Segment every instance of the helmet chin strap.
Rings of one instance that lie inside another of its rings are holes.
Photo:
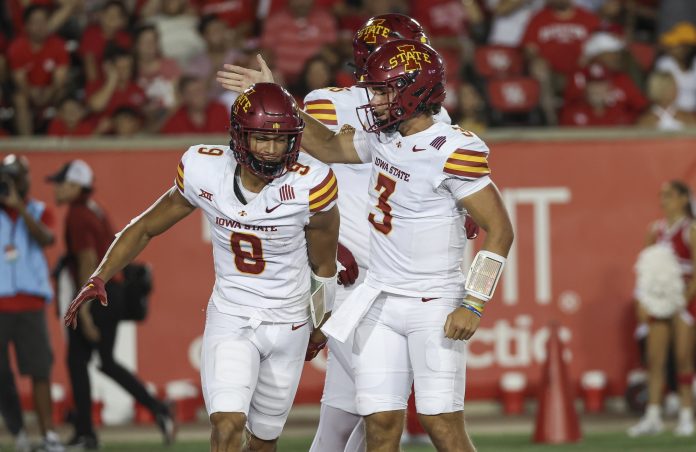
[[[269,179],[273,179],[276,175],[281,169],[281,167],[285,164],[284,160],[279,162],[265,162],[255,157],[250,151],[248,154],[248,164],[255,172],[258,176],[264,178]]]

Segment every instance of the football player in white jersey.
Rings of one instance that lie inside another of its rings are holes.
[[[355,402],[355,380],[351,362],[353,342],[351,335],[344,343],[329,338],[326,373],[319,424],[309,452],[360,451],[365,449],[364,429]],[[335,308],[341,304],[364,278],[368,268],[368,258],[370,226],[367,220],[368,192],[371,170],[370,163],[331,165],[337,178],[342,195],[338,202],[341,219],[338,254],[338,261],[347,269],[339,271],[339,286],[337,290]],[[304,102],[306,112],[335,132],[339,132],[343,127],[362,129],[357,109],[369,102],[366,90],[356,86],[344,88],[331,87],[315,90],[306,95]],[[409,16],[398,14],[385,14],[370,18],[354,35],[353,50],[357,81],[362,75],[362,67],[372,51],[384,43],[398,39],[406,39],[430,43],[421,25]],[[434,116],[435,121],[451,124],[451,119],[444,108]]]
[[[465,380],[466,342],[476,331],[486,303],[492,298],[515,234],[497,188],[491,181],[487,146],[473,133],[432,121],[446,95],[443,58],[429,45],[399,39],[380,46],[366,61],[363,79],[357,84],[369,91],[369,102],[361,108],[365,118],[364,130],[333,132],[307,114],[303,150],[328,163],[371,163],[369,222],[371,226],[368,272],[364,281],[321,329],[338,341],[346,341],[355,327],[353,358],[356,380],[358,413],[365,418],[368,451],[397,451],[410,384],[414,381],[417,411],[436,448],[441,451],[470,451],[475,449],[464,429],[463,404]],[[487,234],[466,276],[460,270],[465,240],[463,213],[468,212]],[[230,88],[242,89],[258,77],[272,81],[272,74],[261,58],[261,76],[244,68],[235,68],[236,76],[228,78]]]
[[[96,271],[72,303],[65,318],[66,324],[75,326],[79,305],[96,298],[107,305],[103,284],[135,257],[153,237],[162,233],[199,207],[210,222],[216,277],[207,312],[201,359],[201,376],[203,393],[212,426],[211,451],[237,451],[241,449],[243,432],[247,431],[246,450],[263,451],[274,450],[295,396],[304,360],[315,357],[325,341],[319,330],[312,334],[311,324],[319,325],[324,317],[322,310],[331,310],[336,286],[336,250],[340,218],[336,205],[338,185],[332,169],[308,155],[298,153],[304,124],[294,100],[283,88],[271,83],[258,83],[241,93],[232,107],[230,146],[200,145],[191,147],[181,159],[173,187],[150,208],[134,220],[119,234]]]

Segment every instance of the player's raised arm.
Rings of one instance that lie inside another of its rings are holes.
[[[94,299],[99,299],[103,305],[107,305],[106,294],[104,287],[106,281],[132,261],[145,247],[153,237],[164,232],[192,212],[195,208],[184,198],[176,187],[172,187],[148,209],[132,221],[119,233],[94,273],[92,275],[71,304],[65,316],[65,324],[76,329],[77,323],[76,316],[82,304]]]
[[[253,84],[263,82],[274,83],[274,78],[270,69],[261,55],[257,55],[257,61],[261,70],[257,70],[236,65],[228,64],[223,65],[224,70],[216,72],[216,79],[221,86],[227,90],[239,93],[243,92]]]
[[[354,130],[347,130],[336,134],[322,123],[305,112],[301,112],[302,117],[306,124],[302,138],[302,149],[314,157],[326,163],[363,163],[356,150],[353,142]],[[216,79],[224,89],[240,93],[249,88],[256,83],[264,82],[275,83],[271,70],[261,56],[257,55],[260,70],[253,69],[225,63],[223,71],[218,71]]]
[[[306,112],[301,112],[301,116],[305,122],[305,127],[301,143],[302,149],[314,157],[326,163],[363,163],[358,154],[354,144],[355,130],[351,128],[335,133],[319,121]]]

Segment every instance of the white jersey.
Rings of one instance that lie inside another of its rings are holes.
[[[359,267],[368,269],[369,257],[369,242],[370,226],[367,220],[368,210],[368,187],[370,180],[371,164],[332,164],[331,166],[337,178],[342,194],[338,202],[341,219],[339,241],[353,253]],[[335,132],[347,126],[357,130],[363,130],[357,108],[366,105],[369,101],[366,90],[356,86],[345,88],[325,88],[312,91],[304,99],[305,108],[306,112]],[[444,108],[434,118],[437,122],[451,123],[451,119]]]
[[[366,282],[370,285],[392,293],[414,296],[461,298],[464,294],[464,277],[460,269],[466,238],[462,211],[456,205],[457,200],[473,194],[490,183],[490,172],[487,161],[489,150],[482,140],[470,132],[442,123],[436,123],[424,131],[406,137],[398,133],[386,135],[356,131],[354,139],[355,147],[362,161],[372,163],[368,221],[371,225],[369,270]],[[450,190],[456,185],[456,197]]]
[[[336,204],[338,184],[330,167],[302,152],[293,168],[281,177],[273,180],[252,200],[246,203],[241,190],[235,190],[235,175],[239,170],[229,146],[196,145],[190,148],[182,157],[175,182],[182,195],[193,205],[202,209],[210,224],[215,270],[215,283],[211,298],[220,312],[252,319],[256,321],[293,322],[306,320],[308,316],[310,281],[310,270],[304,229],[313,213],[329,210]]]

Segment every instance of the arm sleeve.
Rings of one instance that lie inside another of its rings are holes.
[[[475,193],[484,188],[492,182],[491,178],[489,176],[485,176],[474,181],[467,181],[456,178],[450,178],[446,179],[441,183],[440,187],[452,194],[453,197],[458,201]]]
[[[445,176],[449,178],[454,177],[464,180],[472,181],[490,175],[491,171],[488,164],[488,149],[475,149],[457,149],[449,155],[443,167],[442,171]]]
[[[372,146],[370,142],[370,134],[362,130],[357,130],[356,128],[354,135],[353,141],[355,149],[360,159],[363,163],[369,163],[372,158]]]
[[[489,177],[491,173],[488,163],[489,150],[485,143],[477,137],[473,136],[464,139],[453,145],[454,150],[449,153],[443,164],[441,171],[437,173],[433,181],[433,188],[440,189],[444,181],[450,179],[454,179],[470,183]]]
[[[338,184],[335,176],[333,172],[328,166],[324,166],[320,176],[322,181],[312,187],[309,192],[309,209],[311,214],[330,210],[336,203],[338,196]]]

